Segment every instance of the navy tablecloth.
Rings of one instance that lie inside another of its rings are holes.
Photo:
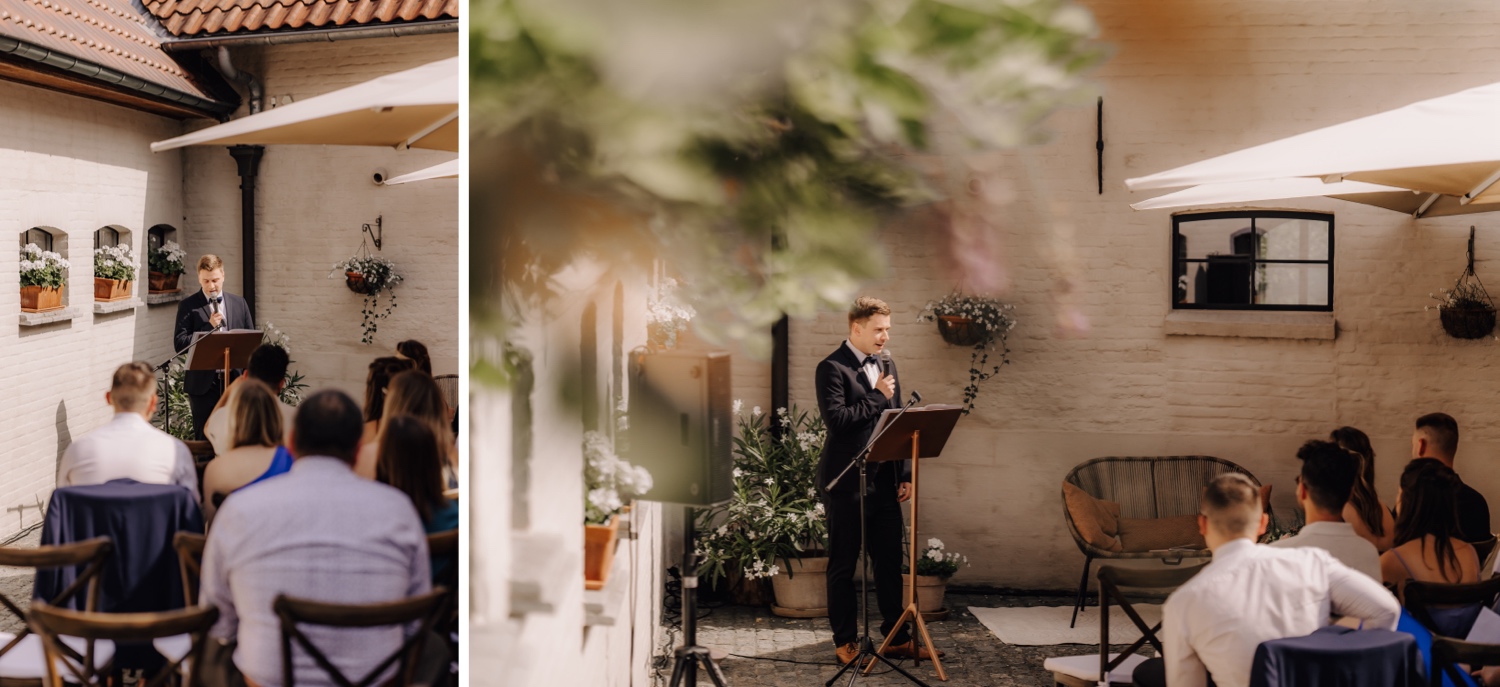
[[[1355,630],[1336,625],[1323,628],[1307,636],[1266,641],[1257,648],[1250,683],[1251,687],[1426,687],[1425,666],[1414,637],[1408,633],[1384,630]]]
[[[172,541],[176,531],[204,532],[203,518],[195,496],[188,488],[176,485],[145,484],[126,479],[98,485],[65,487],[54,490],[44,520],[41,543],[47,545],[72,543],[103,535],[111,537],[115,550],[100,573],[99,611],[112,613],[164,611],[184,607],[182,579]],[[49,601],[67,587],[83,569],[79,568],[38,570],[33,597]],[[80,591],[64,607],[82,610],[86,602],[86,594]]]

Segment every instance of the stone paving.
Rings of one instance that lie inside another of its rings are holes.
[[[29,607],[36,570],[29,568],[20,568],[0,567],[0,593],[13,601],[24,611]],[[0,632],[15,633],[23,627],[25,621],[0,607]],[[29,532],[22,538],[8,545],[20,548],[34,548],[40,545],[40,527]]]
[[[804,620],[777,617],[764,608],[745,606],[721,606],[699,621],[699,642],[714,651],[731,687],[821,685],[837,673],[827,618]],[[1071,597],[994,594],[965,594],[949,592],[946,602],[951,611],[947,619],[927,624],[935,644],[948,653],[942,660],[950,681],[939,682],[929,661],[914,669],[910,661],[901,662],[902,667],[932,686],[973,687],[1052,686],[1051,674],[1041,668],[1048,656],[1079,655],[1098,651],[1097,645],[1015,646],[1002,643],[967,610],[970,605],[981,607],[1020,607],[1070,605]],[[877,687],[912,685],[905,678],[881,665],[868,677],[859,679],[856,684]],[[698,685],[713,684],[700,672]],[[872,618],[873,631],[878,632],[878,619]]]

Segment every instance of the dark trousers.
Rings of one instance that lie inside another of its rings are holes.
[[[1136,687],[1166,687],[1165,666],[1161,657],[1148,659],[1137,666],[1133,673],[1133,682]],[[1210,676],[1206,684],[1211,687],[1215,684]]]
[[[199,441],[206,440],[203,431],[208,419],[223,393],[221,381],[216,381],[212,386],[209,391],[203,394],[187,394],[192,416],[194,432],[194,439]]]
[[[854,578],[859,567],[861,538],[860,505],[857,490],[824,495],[829,537],[827,587],[829,619],[836,646],[854,642],[863,630]],[[877,480],[872,474],[871,479],[877,485],[865,502],[865,523],[869,526],[867,542],[881,621],[879,637],[871,637],[877,644],[889,633],[904,610],[901,566],[903,530],[903,518],[894,483],[888,474]],[[908,638],[908,631],[903,626],[894,643],[904,643]]]

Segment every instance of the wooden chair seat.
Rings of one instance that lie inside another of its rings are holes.
[[[97,608],[99,575],[113,551],[113,545],[109,537],[96,538],[64,545],[48,545],[27,549],[0,546],[0,566],[47,569],[82,566],[83,570],[68,586],[50,600],[53,605],[70,601],[81,592],[85,593],[85,606],[90,609]],[[27,625],[17,633],[0,633],[0,683],[7,685],[42,685],[47,674],[43,641]],[[113,658],[114,646],[109,642],[93,642],[67,637],[59,647],[60,654],[77,664],[89,664],[89,668],[98,668],[108,664]],[[28,616],[15,601],[0,593],[0,606],[24,621]],[[44,602],[37,600],[32,602],[33,606]]]
[[[173,657],[169,655],[167,664],[140,687],[160,687],[180,673],[184,664],[201,665],[209,631],[220,615],[217,607],[209,606],[154,613],[102,613],[73,611],[37,601],[26,614],[31,625],[41,637],[46,656],[47,679],[51,685],[61,685],[63,680],[76,684],[102,687],[108,683],[114,671],[112,661],[99,668],[68,660],[60,638],[66,636],[98,641],[154,642],[158,639],[189,636],[189,649]],[[187,687],[198,684],[199,675],[194,671]]]

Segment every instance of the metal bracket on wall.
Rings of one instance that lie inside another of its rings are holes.
[[[1098,193],[1102,195],[1104,188],[1103,161],[1104,149],[1103,130],[1103,99],[1100,95],[1097,102],[1096,135],[1097,173],[1098,179]]]
[[[382,244],[383,226],[382,228],[383,216],[378,216],[373,228],[369,223],[362,224],[362,233],[368,234],[373,240],[374,245],[377,250],[381,250]]]

